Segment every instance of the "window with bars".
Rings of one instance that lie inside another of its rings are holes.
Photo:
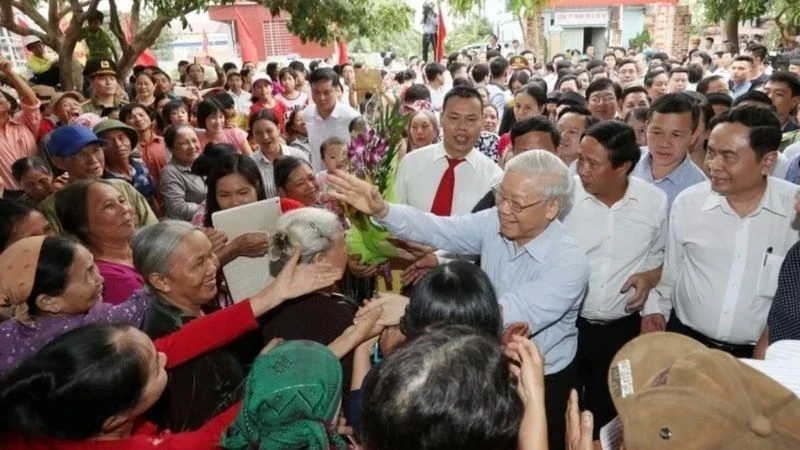
[[[291,47],[291,36],[287,28],[287,21],[284,19],[277,18],[262,23],[265,42],[265,48],[268,56],[275,56],[286,55],[292,52]]]

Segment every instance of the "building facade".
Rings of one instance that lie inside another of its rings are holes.
[[[334,52],[334,45],[323,47],[315,43],[303,43],[300,38],[290,33],[287,28],[288,17],[283,13],[277,16],[273,17],[269,10],[255,2],[244,1],[230,5],[209,7],[208,13],[210,18],[215,21],[229,23],[234,31],[235,46],[241,49],[242,59],[254,59],[258,61],[262,61],[284,57],[310,59],[317,58],[321,59],[333,56]]]

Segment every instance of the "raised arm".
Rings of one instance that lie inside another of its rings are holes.
[[[22,121],[33,134],[37,135],[41,121],[40,103],[35,93],[30,86],[24,79],[14,72],[10,61],[0,54],[0,70],[6,77],[19,95],[22,109]]]

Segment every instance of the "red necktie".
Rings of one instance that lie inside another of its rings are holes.
[[[464,161],[464,159],[453,159],[446,157],[448,163],[448,167],[442,176],[431,208],[432,213],[439,216],[450,216],[452,207],[455,183],[455,167]]]

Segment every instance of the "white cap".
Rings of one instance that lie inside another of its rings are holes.
[[[27,35],[29,36],[24,36],[22,40],[23,47],[26,47],[34,43],[41,42],[41,40],[38,36],[32,35]]]
[[[254,74],[252,78],[252,85],[255,85],[258,81],[262,81],[267,80],[270,84],[274,84],[273,83],[271,79],[267,74],[259,72],[259,73]]]

